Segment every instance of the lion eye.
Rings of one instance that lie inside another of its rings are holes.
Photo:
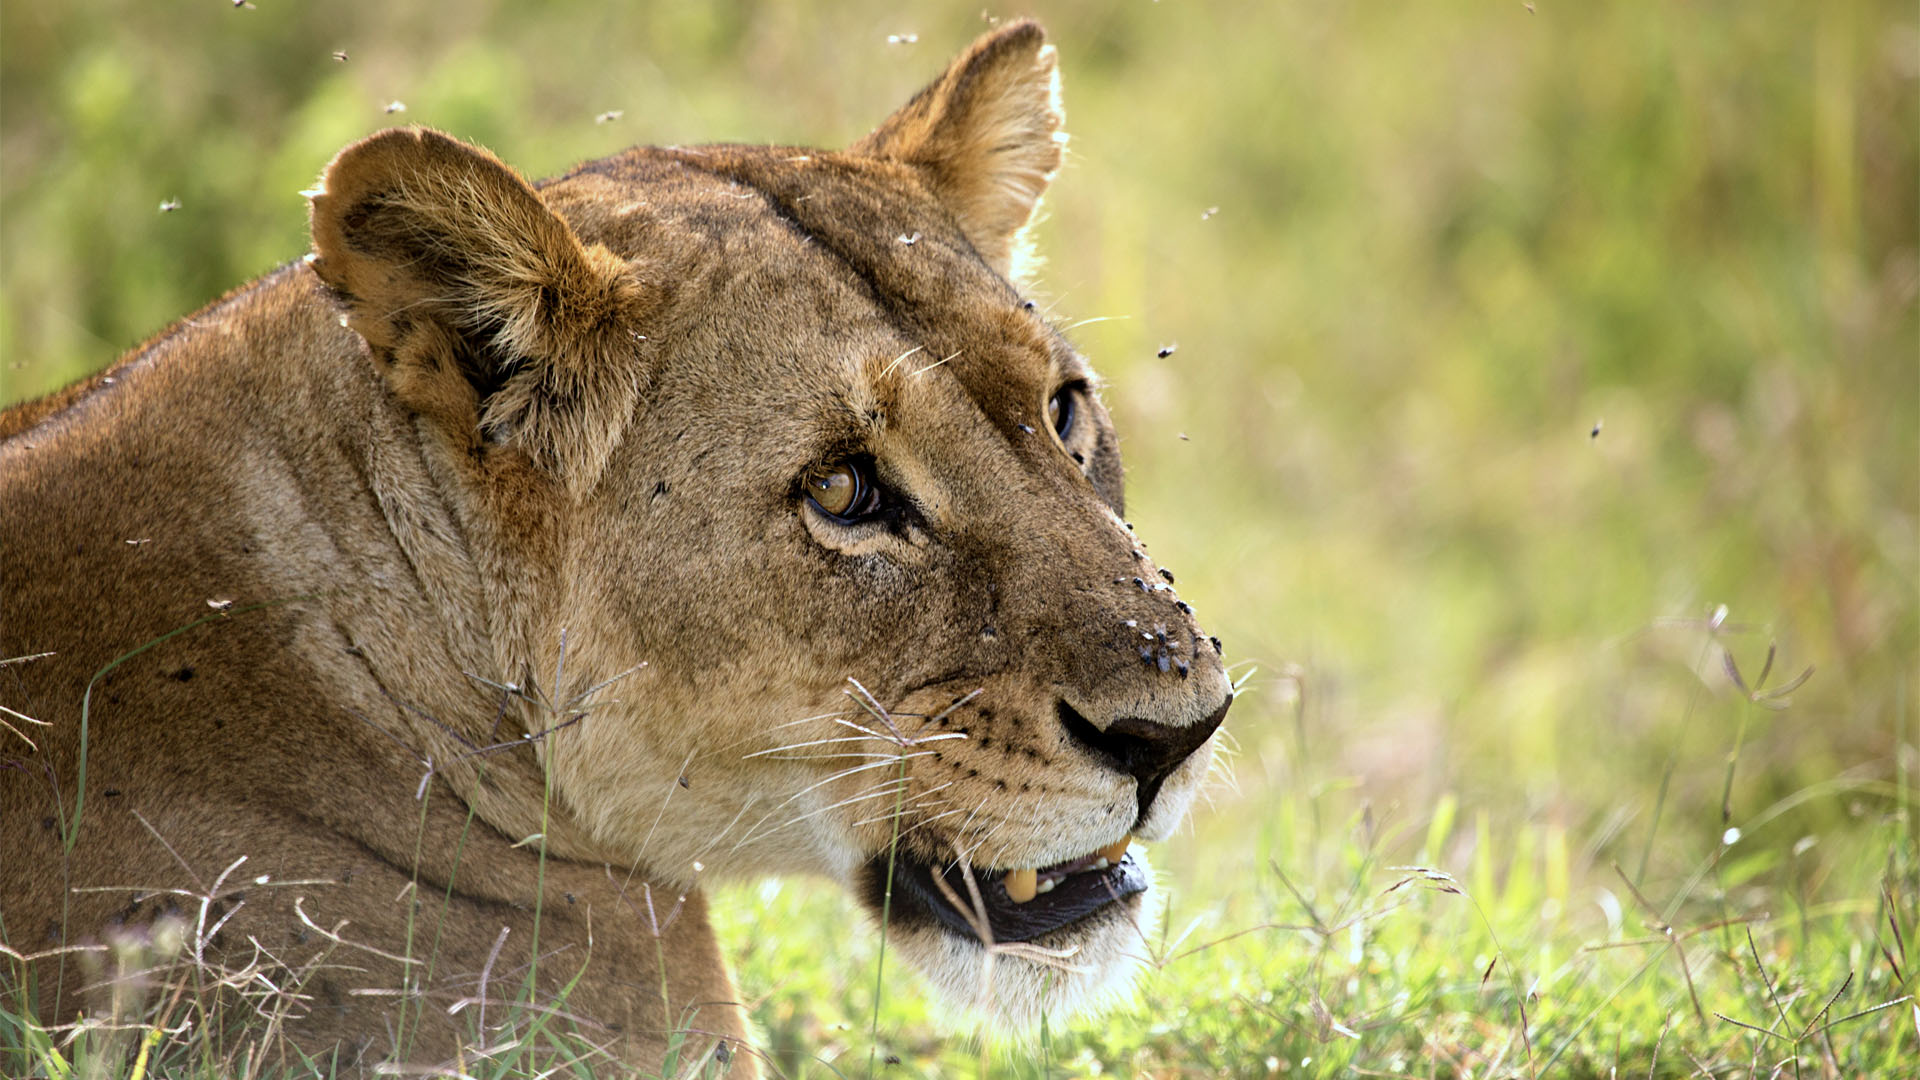
[[[879,509],[878,487],[872,480],[869,463],[859,460],[847,460],[818,468],[804,478],[804,487],[808,498],[817,510],[829,517],[843,521],[866,517]]]
[[[1070,385],[1059,389],[1048,402],[1048,421],[1062,440],[1066,439],[1073,427],[1077,411],[1076,405],[1078,390],[1076,386]]]
[[[1054,426],[1054,431],[1064,443],[1073,428],[1073,421],[1079,418],[1079,399],[1081,388],[1080,382],[1070,382],[1054,391],[1054,395],[1046,401],[1046,422]]]
[[[842,463],[812,474],[806,481],[809,497],[820,510],[832,516],[844,516],[853,506],[861,485],[857,472],[848,463]]]

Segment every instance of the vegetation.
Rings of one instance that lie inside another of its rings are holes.
[[[1910,3],[1707,0],[1683,5],[1034,2],[1061,50],[1074,151],[1041,231],[1051,312],[1104,371],[1132,470],[1129,513],[1250,680],[1229,724],[1237,752],[1187,834],[1153,852],[1172,897],[1137,998],[1104,1017],[1056,1024],[1027,1042],[981,1041],[939,1014],[881,943],[828,882],[752,882],[721,890],[714,907],[773,1062],[788,1076],[1911,1076],[1920,1057],[1920,856],[1915,847],[1920,607],[1920,24]],[[56,388],[222,291],[306,250],[300,191],[345,141],[396,121],[445,127],[537,175],[637,142],[850,142],[979,29],[978,3],[597,4],[154,4],[93,0],[0,7],[0,402]],[[176,1038],[142,1034],[193,1014],[206,983],[129,1002],[131,1031],[64,1044],[11,1010],[0,965],[0,1073],[65,1076],[69,1066],[188,1075],[329,1072],[278,1053],[250,1060],[215,1012]],[[493,1073],[531,1073],[531,1051]]]

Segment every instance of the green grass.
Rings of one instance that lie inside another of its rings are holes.
[[[1153,967],[1133,1005],[1014,1044],[981,1043],[929,1002],[831,883],[745,883],[715,896],[715,914],[773,1058],[788,1075],[1205,1075],[1573,1076],[1902,1076],[1920,1056],[1913,1001],[1920,899],[1915,813],[1920,575],[1920,23],[1909,3],[1711,0],[1683,5],[1072,2],[1032,2],[1060,46],[1073,151],[1041,226],[1049,309],[1105,374],[1130,467],[1129,515],[1252,681],[1228,724],[1238,752],[1185,833],[1153,852],[1172,895],[1166,935],[1141,944]],[[463,5],[458,15],[372,3],[148,5],[100,1],[0,9],[0,402],[58,387],[229,287],[306,250],[300,191],[342,143],[400,119],[444,127],[539,175],[633,142],[850,141],[909,93],[980,27],[977,4],[802,3]],[[217,1075],[234,1046],[202,1029],[166,1059],[177,1075]],[[61,1053],[117,1072],[137,1029]],[[195,992],[140,1003],[152,1018],[213,1004]],[[0,1046],[44,1038],[1,1014]],[[1763,696],[1811,666],[1815,674],[1780,702]]]

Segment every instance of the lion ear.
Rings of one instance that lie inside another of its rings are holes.
[[[592,484],[636,405],[639,384],[635,326],[646,297],[625,262],[600,245],[586,248],[525,180],[489,153],[433,130],[391,129],[346,147],[332,160],[311,199],[312,269],[346,308],[346,322],[367,341],[401,403],[440,424],[455,440],[513,442],[577,492]]]
[[[1004,276],[1018,278],[1027,254],[1024,233],[1051,178],[1060,167],[1065,140],[1055,52],[1038,23],[1020,20],[979,37],[942,75],[852,148],[853,152],[901,162],[918,168],[938,198],[955,214],[969,241],[989,265]]]

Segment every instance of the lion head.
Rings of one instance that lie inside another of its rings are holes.
[[[416,424],[478,580],[431,585],[468,611],[503,684],[546,685],[568,716],[528,717],[566,822],[545,832],[558,854],[637,866],[657,881],[707,882],[772,873],[818,874],[844,883],[942,992],[1017,1021],[1087,1002],[1131,971],[1153,882],[1141,842],[1167,838],[1193,801],[1232,694],[1218,651],[1124,520],[1119,446],[1090,365],[1021,290],[1026,229],[1064,150],[1054,52],[1033,23],[993,31],[871,134],[843,152],[740,146],[634,148],[534,188],[487,153],[425,129],[388,131],[343,150],[312,197],[313,270],[334,294]],[[491,819],[525,817],[488,784],[467,778],[468,794]],[[435,580],[435,527],[422,516],[413,538],[423,579]]]

